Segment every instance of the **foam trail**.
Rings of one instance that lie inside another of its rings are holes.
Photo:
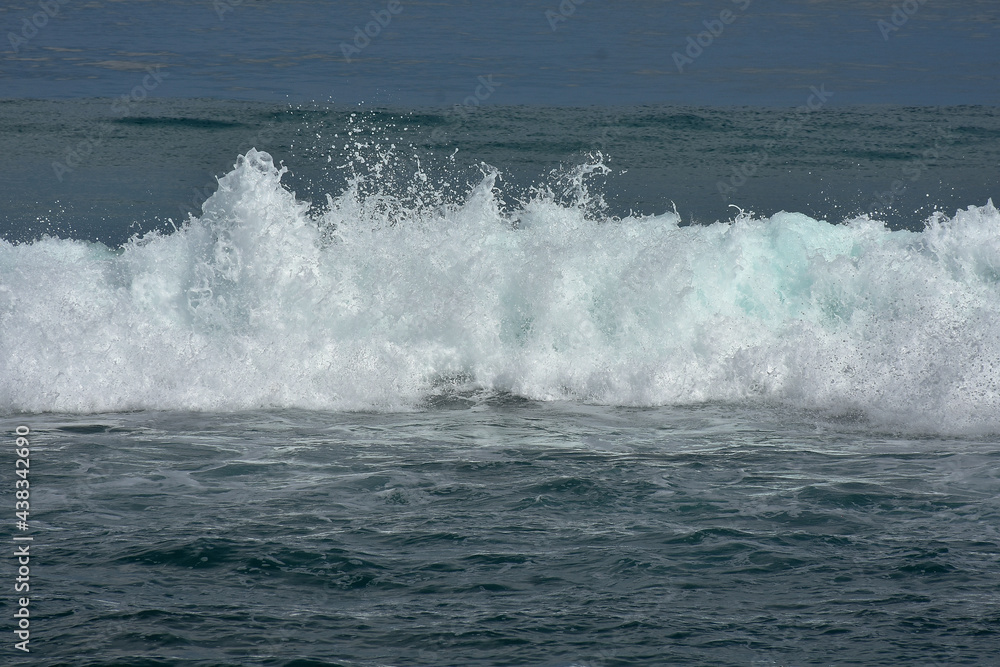
[[[585,187],[585,169],[566,175],[576,194],[560,200],[543,187],[530,200],[508,210],[500,204],[493,172],[488,171],[461,203],[408,205],[387,192],[363,195],[355,182],[317,217],[283,187],[269,155],[251,149],[205,204],[204,213],[170,235],[149,235],[115,251],[98,244],[48,238],[22,245],[0,244],[0,395],[3,411],[115,411],[141,409],[235,410],[277,406],[319,409],[407,409],[433,393],[454,389],[505,392],[540,400],[569,399],[620,405],[680,404],[707,401],[754,401],[841,413],[860,413],[883,423],[942,432],[1000,431],[1000,214],[991,203],[931,219],[923,232],[890,231],[864,218],[834,225],[794,213],[682,228],[675,214],[618,220],[602,217]]]

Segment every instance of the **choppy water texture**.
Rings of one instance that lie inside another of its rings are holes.
[[[857,421],[830,421],[808,413],[709,406],[691,408],[624,409],[454,396],[409,414],[339,414],[279,411],[232,414],[151,413],[35,416],[4,424],[28,423],[32,433],[33,578],[33,656],[6,664],[377,665],[869,665],[990,665],[1000,649],[998,458],[997,440],[898,437]],[[3,596],[4,616],[10,617],[11,599]]]

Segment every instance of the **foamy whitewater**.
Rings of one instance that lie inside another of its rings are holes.
[[[458,201],[452,201],[418,168],[404,196],[361,175],[319,210],[295,198],[267,153],[250,150],[219,183],[202,212],[169,234],[136,238],[120,249],[50,237],[18,246],[0,241],[0,404],[6,412],[105,412],[147,409],[226,411],[272,407],[348,410],[406,410],[437,394],[456,392],[474,396],[507,393],[533,399],[639,406],[717,402],[759,403],[862,416],[884,425],[936,432],[998,432],[1000,427],[1000,216],[993,202],[929,219],[923,232],[890,231],[877,220],[855,219],[837,225],[789,212],[762,218],[740,212],[731,222],[682,227],[677,214],[609,219],[586,181],[606,169],[599,159],[562,175],[515,205],[506,204],[492,169]]]

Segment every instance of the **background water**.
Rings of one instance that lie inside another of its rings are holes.
[[[0,18],[0,422],[11,446],[17,425],[31,427],[30,519],[31,555],[31,656],[13,649],[14,593],[0,597],[4,664],[85,665],[808,665],[994,665],[999,653],[1000,243],[997,195],[1000,6],[992,2],[500,2],[401,2],[383,28],[369,27],[388,2],[59,0],[4,3]],[[14,508],[14,448],[4,447],[1,503]],[[16,561],[5,557],[1,575],[13,581]]]
[[[153,3],[136,0],[61,0],[61,11],[22,44],[23,21],[39,11],[37,2],[14,0],[0,8],[3,47],[12,46],[0,62],[5,98],[119,97],[141,82],[147,66],[159,66],[169,75],[147,94],[158,97],[219,97],[275,101],[417,106],[461,104],[479,86],[478,77],[492,75],[499,85],[484,102],[506,105],[630,105],[641,104],[797,106],[809,86],[826,84],[838,105],[891,104],[899,105],[998,104],[1000,7],[990,0],[916,0],[893,20],[894,3],[875,0],[805,2],[792,0],[718,0],[703,3],[683,2],[578,0],[561,6],[556,0],[403,0],[385,27],[368,26],[389,2],[327,2],[323,0],[166,0]],[[687,55],[688,39],[708,30],[703,49],[679,69],[673,53]],[[355,55],[341,45],[354,46],[358,28],[376,35]],[[723,11],[730,11],[729,25],[716,26]]]
[[[984,204],[999,193],[996,166],[1000,161],[1000,124],[995,107],[824,107],[806,114],[793,108],[722,108],[657,106],[572,108],[507,107],[358,110],[210,100],[154,100],[135,107],[127,116],[116,113],[110,100],[39,101],[19,100],[0,103],[0,133],[7,153],[19,159],[0,163],[0,222],[7,241],[31,240],[47,233],[119,246],[131,236],[152,230],[169,231],[195,213],[217,187],[217,179],[230,171],[238,155],[252,148],[268,151],[291,171],[284,180],[289,190],[318,206],[345,189],[350,171],[337,168],[354,162],[357,147],[343,139],[348,128],[375,153],[393,146],[434,172],[430,190],[447,188],[459,199],[479,181],[481,162],[501,171],[500,192],[511,207],[548,179],[550,171],[586,163],[588,153],[602,152],[611,171],[599,185],[610,215],[661,214],[676,208],[684,224],[732,220],[739,207],[765,217],[780,211],[800,212],[835,224],[866,214],[892,227],[920,231],[930,214]],[[802,105],[810,92],[802,89]]]

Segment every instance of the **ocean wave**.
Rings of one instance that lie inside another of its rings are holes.
[[[312,208],[285,189],[269,155],[251,149],[219,183],[219,190],[177,232],[136,237],[122,248],[49,237],[17,246],[0,241],[0,407],[6,412],[96,412],[147,409],[239,410],[266,407],[342,410],[404,410],[446,391],[497,392],[540,400],[570,400],[638,406],[711,402],[757,402],[864,416],[877,422],[939,432],[1000,432],[1000,214],[992,203],[930,218],[922,232],[890,231],[879,221],[861,218],[834,224],[785,211],[763,219],[742,212],[729,222],[683,227],[677,214],[608,218],[587,180],[607,170],[599,159],[564,172],[516,205],[504,203],[492,168],[459,200],[449,200],[419,168],[407,189],[380,187],[377,170],[354,178],[345,191]]]

